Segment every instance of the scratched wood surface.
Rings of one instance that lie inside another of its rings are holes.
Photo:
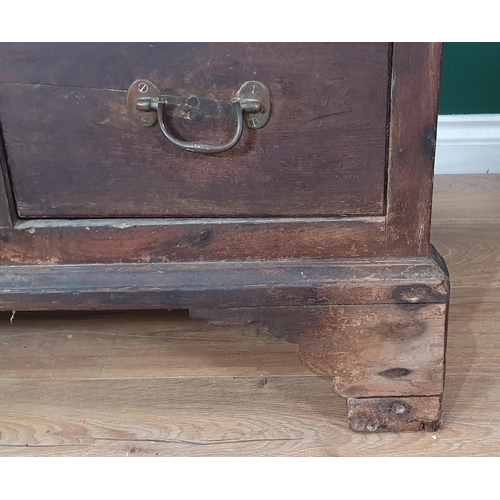
[[[332,394],[330,377],[317,377],[298,362],[295,345],[281,341],[252,325],[223,328],[188,319],[187,312],[49,313],[18,313],[10,324],[11,313],[0,315],[0,456],[218,456],[306,456],[399,455],[424,456],[500,456],[500,263],[494,258],[500,251],[500,243],[493,235],[500,233],[500,210],[491,213],[500,191],[499,175],[487,179],[470,176],[437,176],[435,185],[433,243],[447,258],[452,284],[443,426],[439,432],[366,435],[351,432],[346,425],[346,400]],[[462,198],[458,204],[453,193]]]
[[[2,112],[2,126],[19,216],[24,217],[124,217],[187,216],[191,217],[383,215],[384,211],[387,112],[390,43],[349,44],[205,43],[183,44],[143,44],[100,44],[1,44],[0,49],[0,105]],[[245,129],[239,143],[231,151],[213,155],[194,154],[169,145],[157,126],[147,129],[132,122],[127,113],[126,91],[137,78],[148,78],[160,89],[181,98],[185,103],[170,114],[170,128],[181,138],[188,141],[224,144],[233,136],[237,121],[229,101],[245,81],[258,80],[268,87],[271,97],[271,120],[260,130]]]
[[[190,221],[178,219],[167,222],[163,219],[117,219],[69,221],[25,221],[15,228],[0,228],[0,264],[28,264],[51,263],[72,264],[134,262],[246,260],[251,259],[329,258],[333,255],[339,257],[364,257],[384,254],[385,220],[381,217],[362,217],[358,218],[261,220],[251,219],[194,219]]]
[[[432,198],[434,157],[435,153],[442,44],[401,43],[394,45],[392,73],[393,86],[389,137],[388,159],[387,210],[387,225],[386,250],[388,255],[428,255],[431,212],[430,207]]]

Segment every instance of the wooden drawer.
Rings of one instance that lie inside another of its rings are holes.
[[[387,153],[388,102],[390,77],[390,43],[328,44],[183,43],[173,44],[0,44],[0,114],[17,212],[20,218],[152,217],[286,217],[379,216],[384,214]],[[237,125],[230,101],[233,95],[245,81],[258,80],[268,87],[272,106],[270,121],[258,131],[245,128],[240,142],[228,152],[207,155],[184,151],[167,142],[157,126],[149,128],[133,122],[127,112],[127,89],[138,78],[150,79],[161,91],[178,95],[181,103],[171,111],[169,126],[183,139],[219,144],[228,141]]]

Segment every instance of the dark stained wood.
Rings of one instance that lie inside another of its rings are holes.
[[[13,202],[12,195],[10,191],[10,186],[6,160],[2,137],[1,126],[0,129],[0,228],[5,227],[12,227],[12,217],[11,213],[12,211],[11,206]]]
[[[220,309],[205,309],[192,311],[192,318],[212,320],[219,324],[231,324],[255,322],[262,324],[275,336],[298,343],[299,360],[308,368],[319,375],[334,377],[334,392],[345,397],[410,396],[439,395],[443,393],[446,320],[447,304],[380,304],[367,306],[361,305],[266,308]]]
[[[62,265],[21,265],[0,267],[0,308],[4,310],[98,309],[193,308],[215,307],[219,308],[289,306],[318,306],[332,304],[399,304],[418,309],[422,304],[446,303],[448,293],[447,278],[440,267],[428,258],[382,259],[311,262],[249,262],[130,264],[66,266]],[[221,313],[220,319],[224,320],[226,313]]]
[[[147,44],[126,46],[128,61],[118,58],[103,75],[100,62],[117,55],[115,46],[53,48],[45,45],[27,46],[23,65],[28,73],[23,75],[5,66],[0,72],[0,82],[0,102],[4,132],[18,210],[20,217],[191,217],[240,216],[269,217],[288,216],[384,215],[387,111],[389,80],[389,44],[199,44],[170,44],[150,49]],[[125,89],[138,77],[149,78],[160,88],[190,99],[195,95],[200,105],[175,110],[171,125],[185,140],[224,144],[234,133],[236,120],[229,101],[244,81],[257,79],[269,87],[272,108],[270,121],[262,130],[245,130],[241,141],[233,150],[212,156],[181,151],[163,137],[158,126],[149,129],[134,124],[127,115]],[[0,51],[19,62],[19,46],[5,46]],[[54,56],[62,51],[64,56],[54,69]],[[132,78],[121,81],[119,66]],[[141,64],[133,66],[138,52],[143,56]],[[78,65],[73,77],[62,78]],[[112,74],[117,81],[103,83]]]
[[[433,432],[438,430],[441,424],[441,397],[436,396],[430,397],[384,398],[364,398],[360,399],[348,398],[348,415],[349,425],[352,430],[360,432],[393,432],[426,430]]]
[[[392,66],[392,92],[389,137],[387,204],[387,234],[386,249],[388,255],[427,255],[429,251],[430,221],[437,120],[441,54],[441,44],[413,43],[394,43]]]
[[[6,194],[14,193],[18,213],[0,196],[0,311],[72,310],[189,309],[192,317],[223,325],[257,323],[249,329],[292,342],[285,354],[296,348],[302,364],[319,375],[334,378],[334,392],[348,398],[350,427],[361,432],[438,429],[444,382],[449,286],[446,263],[428,243],[441,45],[433,44],[357,44],[243,44],[9,45],[0,46],[0,103],[12,187],[6,174]],[[157,129],[136,128],[126,115],[126,87],[140,76],[152,80],[164,91],[185,99],[169,119],[176,134],[184,139],[218,143],[225,141],[235,125],[228,102],[244,80],[260,80],[269,87],[273,104],[270,123],[260,130],[247,131],[236,148],[223,154],[204,156],[178,150],[166,143]],[[102,375],[122,323],[99,361],[84,352],[75,362],[89,364],[89,373]],[[12,221],[3,219],[8,204]],[[271,350],[261,345],[271,360]]]
[[[121,219],[93,220],[89,219],[76,221],[52,220],[26,221],[19,224],[13,229],[0,229],[0,264],[64,264],[186,261],[223,260],[294,259],[319,259],[383,255],[383,249],[385,222],[383,218],[369,218],[308,219],[201,219],[197,220],[177,219]]]
[[[9,204],[4,178],[0,169],[0,227],[11,227],[12,223]]]
[[[384,43],[214,43],[87,43],[3,43],[0,47],[0,83],[42,84],[107,89],[127,90],[133,81],[142,77],[159,83],[159,89],[176,88],[185,89],[188,83],[201,84],[209,77],[217,87],[224,89],[228,84],[241,85],[241,75],[253,76],[245,80],[259,79],[263,75],[272,74],[288,92],[294,92],[300,81],[307,78],[314,82],[326,84],[325,77],[331,76],[327,72],[335,70],[334,79],[341,80],[346,76],[360,78],[370,82],[362,63],[372,65],[371,58],[382,58],[379,64],[387,64],[388,44]],[[304,73],[302,64],[310,64],[310,71]]]

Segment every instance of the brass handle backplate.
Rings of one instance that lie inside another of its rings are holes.
[[[145,127],[152,127],[158,121],[163,134],[171,143],[180,148],[191,152],[206,153],[217,153],[229,150],[236,145],[242,135],[244,123],[250,129],[261,129],[269,120],[271,107],[268,89],[262,83],[255,81],[245,82],[236,93],[231,102],[237,118],[237,125],[235,133],[230,141],[222,145],[217,145],[183,141],[173,136],[165,123],[164,116],[168,109],[179,105],[182,99],[177,96],[169,95],[162,95],[158,89],[151,81],[144,79],[138,79],[131,85],[127,94],[127,104],[129,115],[138,125]]]

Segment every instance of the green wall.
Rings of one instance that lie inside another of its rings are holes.
[[[500,43],[467,43],[463,42],[457,43],[445,42],[443,48],[441,90],[439,108],[439,114],[469,114],[500,113]]]

